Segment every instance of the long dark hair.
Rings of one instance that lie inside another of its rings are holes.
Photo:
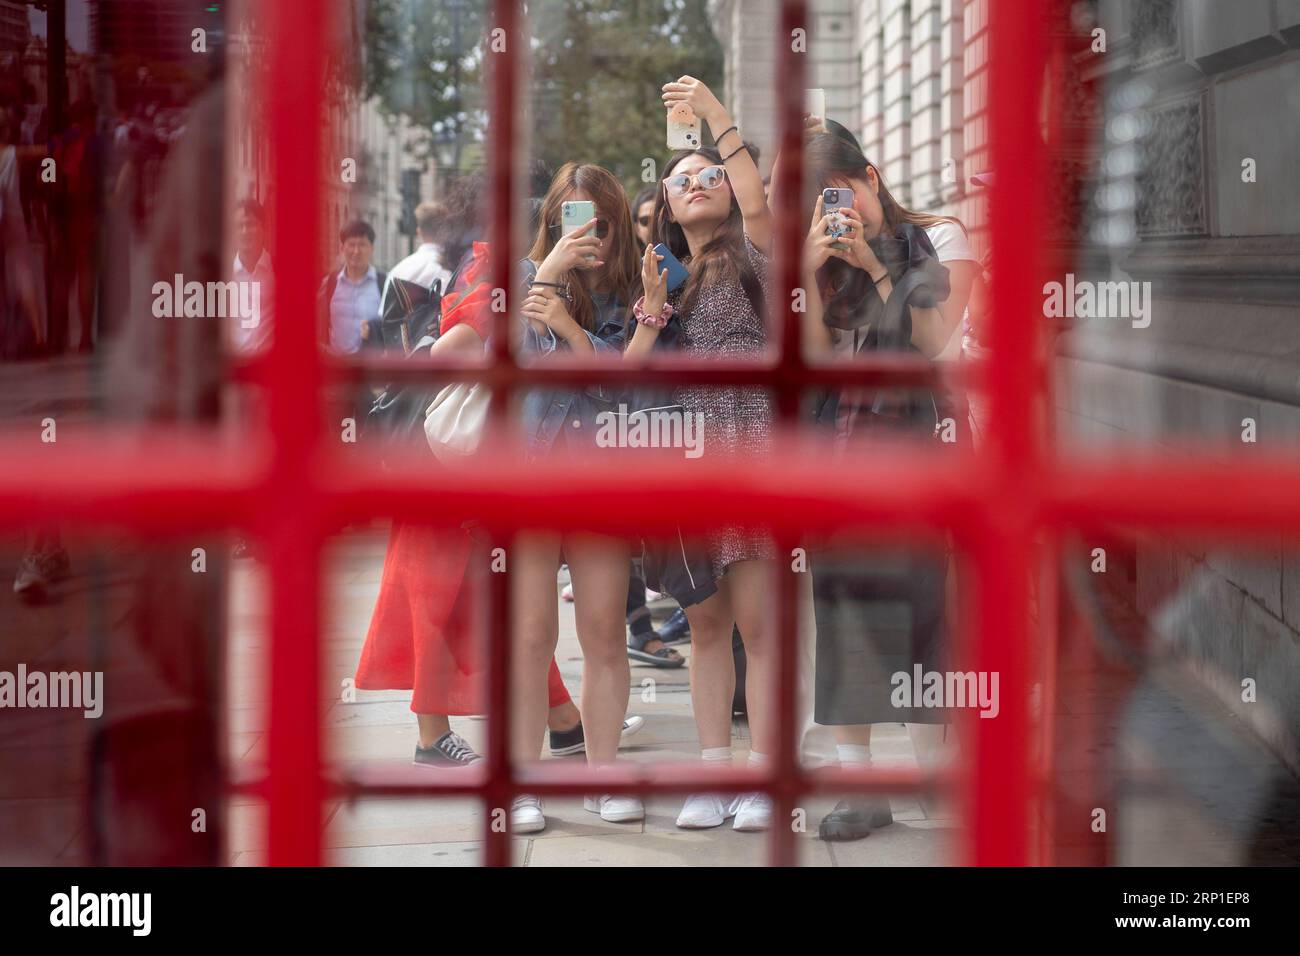
[[[719,282],[739,282],[754,311],[761,316],[763,312],[762,286],[744,248],[744,222],[734,190],[731,194],[730,213],[696,257],[687,263],[690,275],[684,287],[680,303],[681,312],[689,312],[694,307],[700,291]],[[671,175],[675,167],[691,155],[700,155],[712,164],[724,165],[719,151],[712,147],[676,152],[665,166],[655,200],[654,235],[668,247],[676,257],[684,262],[690,257],[690,249],[684,232],[678,223],[670,219],[670,210],[663,182]]]
[[[956,217],[935,215],[911,210],[897,201],[888,188],[879,167],[867,158],[857,140],[849,130],[834,121],[826,120],[827,132],[816,135],[810,139],[805,148],[805,160],[808,173],[806,179],[809,189],[807,208],[812,209],[824,183],[833,176],[848,178],[865,178],[868,167],[875,171],[879,185],[878,194],[884,217],[884,230],[893,231],[904,223],[910,223],[927,229],[945,221],[955,223],[965,232],[965,226]]]
[[[808,173],[805,180],[807,192],[805,199],[806,208],[813,209],[823,186],[830,177],[867,178],[867,169],[875,170],[878,184],[877,196],[883,212],[882,234],[891,234],[904,224],[911,224],[924,229],[946,222],[956,223],[965,233],[965,226],[956,217],[940,216],[910,210],[897,201],[888,188],[880,169],[868,160],[854,135],[839,123],[827,119],[827,132],[814,135],[804,147]],[[838,317],[842,320],[873,299],[873,284],[867,275],[842,260],[832,257],[820,269],[817,276],[819,287],[829,300],[827,304],[828,317]]]
[[[536,235],[527,257],[538,265],[548,256],[559,240],[553,227],[561,223],[561,205],[574,191],[580,189],[593,197],[598,213],[609,221],[609,235],[606,247],[605,268],[615,300],[628,310],[635,299],[635,289],[640,280],[636,240],[625,192],[620,182],[612,173],[600,166],[569,162],[559,169],[542,201]],[[573,298],[573,319],[589,332],[596,332],[594,304],[579,274],[575,270],[566,276]]]

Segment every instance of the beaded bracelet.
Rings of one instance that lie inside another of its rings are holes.
[[[661,329],[665,327],[673,312],[672,304],[665,302],[658,315],[649,314],[644,311],[644,294],[636,302],[633,306],[633,317],[640,323],[652,327]]]

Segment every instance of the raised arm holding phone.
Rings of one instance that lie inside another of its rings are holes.
[[[686,146],[669,159],[659,184],[651,239],[661,240],[660,250],[647,243],[641,258],[642,297],[632,307],[637,326],[625,356],[638,359],[667,342],[700,357],[756,356],[765,348],[764,301],[770,294],[767,252],[771,239],[771,220],[758,167],[728,112],[704,83],[688,75],[663,86],[670,143]],[[703,762],[711,769],[731,766],[731,712],[736,680],[732,648],[733,629],[738,628],[745,646],[747,703],[752,739],[750,766],[764,766],[777,743],[769,689],[777,685],[774,634],[767,602],[775,572],[776,543],[761,529],[724,525],[707,533],[697,555],[687,556],[685,542],[646,542],[646,568],[671,568],[683,562],[701,572],[676,577],[665,572],[660,582],[685,610],[693,640],[691,691]],[[703,423],[703,451],[715,459],[762,462],[770,449],[773,408],[763,388],[687,386],[675,389],[671,400],[684,416]],[[680,828],[715,828],[733,817],[736,830],[761,830],[770,827],[772,806],[766,794],[746,794],[731,800],[713,792],[688,796],[676,822]],[[699,123],[708,123],[717,147],[700,145]],[[674,334],[661,340],[663,330],[671,328]]]
[[[685,76],[664,85],[662,98],[669,110],[684,102],[708,125],[715,138],[715,149],[719,152],[743,219],[745,232],[760,251],[767,252],[771,239],[771,215],[765,198],[762,178],[729,112],[704,83],[690,76]]]

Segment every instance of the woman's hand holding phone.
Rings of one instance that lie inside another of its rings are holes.
[[[718,124],[727,115],[724,107],[707,86],[702,82],[690,76],[682,76],[676,81],[665,84],[662,88],[662,98],[667,109],[671,110],[678,102],[685,102],[691,106],[697,116],[709,124],[711,132],[715,135],[725,129],[728,124]]]
[[[819,194],[817,198],[810,228],[805,244],[803,270],[809,274],[814,273],[824,265],[829,258],[835,257],[843,258],[840,247],[842,238],[831,235],[829,231],[832,224],[832,214],[826,214],[823,197]]]
[[[539,267],[537,277],[545,281],[554,281],[570,270],[593,268],[603,265],[604,261],[599,259],[600,241],[593,232],[598,220],[593,218],[579,228],[560,238],[546,258]]]
[[[840,218],[841,234],[836,240],[842,248],[837,250],[835,254],[849,264],[866,272],[876,281],[887,271],[867,242],[861,215],[853,207],[841,207],[836,211]]]
[[[664,257],[656,253],[652,245],[647,244],[643,257],[642,268],[642,278],[644,290],[644,299],[643,308],[646,313],[653,315],[661,311],[667,300],[668,290],[668,271],[665,267],[661,272],[659,265]]]
[[[808,236],[805,244],[804,269],[810,273],[820,269],[830,257],[834,257],[868,273],[873,280],[879,279],[887,271],[867,242],[861,215],[853,207],[841,207],[826,213],[823,198],[818,195]],[[833,224],[838,226],[838,235],[829,233]]]

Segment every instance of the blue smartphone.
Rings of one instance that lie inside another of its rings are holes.
[[[667,281],[667,291],[672,292],[688,279],[689,273],[687,269],[673,254],[664,243],[659,243],[654,250],[656,254],[663,257],[660,267],[668,270]]]

